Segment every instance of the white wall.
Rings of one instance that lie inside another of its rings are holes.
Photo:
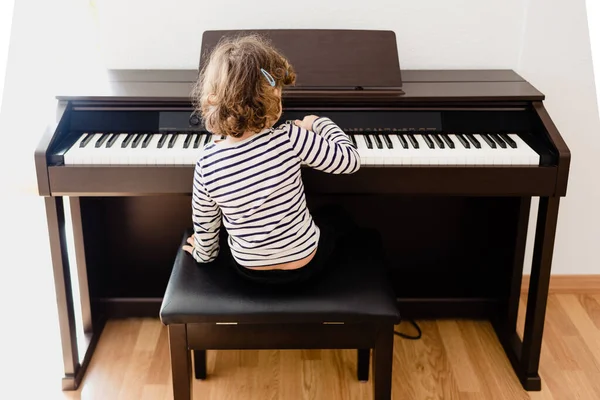
[[[396,0],[342,1],[305,0],[301,2],[287,2],[279,0],[250,1],[234,0],[211,1],[181,0],[171,2],[140,0],[103,0],[96,3],[96,20],[101,33],[101,42],[107,66],[111,68],[195,68],[198,64],[202,31],[214,29],[305,28],[338,29],[387,29],[396,31],[402,68],[459,68],[514,67],[517,62],[526,0],[454,0],[450,2],[442,0],[400,1]]]
[[[3,94],[4,80],[8,55],[10,32],[12,24],[12,19],[14,4],[14,0],[7,0],[0,2],[0,110],[1,108]]]
[[[596,0],[586,0],[587,16],[592,55],[595,62],[593,63],[594,67],[594,74],[596,78],[596,85],[597,99],[600,92],[600,40],[600,3]],[[598,101],[600,104],[600,99]]]
[[[545,105],[572,153],[568,192],[561,204],[554,257],[553,272],[563,274],[600,274],[600,257],[597,252],[600,236],[600,195],[598,155],[600,151],[600,128],[588,29],[585,1],[581,0],[565,2],[556,0],[530,0],[523,33],[521,57],[515,70],[546,95]]]

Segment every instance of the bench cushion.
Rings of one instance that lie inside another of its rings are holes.
[[[174,324],[211,322],[272,323],[373,322],[399,323],[400,319],[395,297],[383,262],[379,242],[374,240],[372,245],[365,246],[361,236],[362,252],[358,254],[354,245],[343,250],[347,256],[339,265],[328,265],[317,279],[298,288],[273,288],[245,281],[230,267],[218,260],[210,264],[199,264],[186,252],[179,248],[160,311],[160,319],[165,325]],[[187,231],[184,236],[181,246],[192,232]],[[229,252],[222,249],[221,256],[229,256]]]

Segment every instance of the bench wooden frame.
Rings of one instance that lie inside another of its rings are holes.
[[[193,395],[192,356],[194,360],[194,370],[196,379],[206,379],[206,350],[235,349],[357,349],[357,378],[361,381],[369,381],[370,349],[373,349],[373,373],[374,379],[373,388],[374,400],[391,400],[394,329],[394,325],[390,323],[364,323],[337,321],[318,323],[290,323],[286,324],[264,323],[259,324],[228,322],[220,323],[204,323],[172,324],[168,325],[169,341],[173,384],[174,400],[191,400]]]

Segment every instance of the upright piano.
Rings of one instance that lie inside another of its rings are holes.
[[[328,116],[347,132],[361,156],[361,169],[353,175],[330,175],[304,167],[302,175],[311,209],[332,202],[343,205],[361,225],[378,229],[384,238],[386,257],[403,318],[473,318],[490,320],[516,375],[526,390],[541,390],[538,369],[560,197],[566,196],[570,152],[543,104],[544,95],[512,70],[401,70],[395,35],[389,31],[334,30],[271,30],[254,32],[266,35],[290,59],[298,74],[297,86],[284,89],[282,123],[311,114]],[[109,83],[105,91],[60,94],[56,120],[49,125],[34,154],[40,195],[44,197],[58,305],[65,374],[62,382],[65,391],[78,388],[106,319],[157,315],[183,230],[191,226],[191,194],[194,163],[214,136],[205,130],[200,117],[193,110],[190,95],[199,70],[109,70]],[[524,333],[519,337],[516,327],[532,198],[539,198]],[[199,68],[218,39],[240,31],[205,31]]]

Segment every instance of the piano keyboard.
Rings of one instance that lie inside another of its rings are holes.
[[[376,134],[363,134],[349,133],[349,137],[359,152],[362,165],[380,166],[391,165],[540,165],[540,156],[516,134],[463,134],[459,133],[449,134],[430,133],[414,134],[398,133]],[[143,133],[139,134],[125,133],[84,133],[64,155],[64,165],[94,164],[105,165],[194,165],[202,153],[204,146],[218,137],[205,133]]]

